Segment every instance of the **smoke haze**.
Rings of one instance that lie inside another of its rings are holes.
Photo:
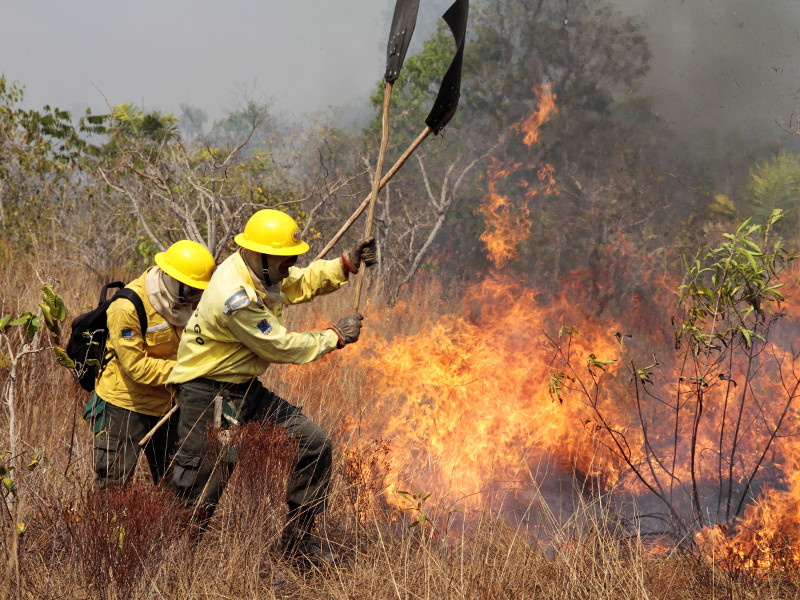
[[[748,0],[616,0],[620,10],[643,21],[652,52],[651,70],[645,81],[644,90],[658,99],[658,111],[678,133],[687,136],[710,129],[718,133],[733,130],[744,136],[757,136],[768,141],[787,137],[775,120],[788,121],[800,105],[800,3],[793,0],[770,0],[755,2]]]

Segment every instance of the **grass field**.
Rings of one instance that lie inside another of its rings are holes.
[[[573,598],[756,599],[800,597],[798,573],[778,568],[755,572],[667,539],[641,539],[603,495],[582,494],[572,515],[556,514],[538,490],[541,480],[523,481],[530,491],[525,521],[505,519],[501,511],[481,510],[458,514],[409,497],[387,497],[385,478],[393,467],[383,450],[394,440],[354,441],[352,419],[369,415],[370,390],[365,390],[363,367],[352,364],[348,348],[308,367],[274,367],[263,377],[266,384],[298,405],[333,436],[335,447],[333,485],[328,509],[318,528],[319,536],[340,556],[339,564],[324,571],[301,571],[282,560],[276,550],[285,509],[282,499],[289,454],[280,432],[247,428],[240,439],[240,460],[208,532],[199,540],[183,528],[181,512],[168,490],[155,489],[142,467],[133,485],[101,495],[91,493],[90,432],[80,415],[88,394],[77,388],[67,370],[58,366],[50,352],[33,353],[22,360],[17,373],[14,405],[18,455],[1,458],[8,478],[14,480],[0,513],[1,547],[6,566],[0,598],[157,598],[484,599]],[[104,276],[76,269],[58,269],[20,258],[0,266],[1,314],[37,308],[43,284],[54,280],[71,313],[68,319],[93,304]],[[296,329],[321,327],[347,312],[351,297],[345,293],[289,312],[289,323]],[[11,447],[8,396],[4,396],[0,449]],[[394,325],[368,318],[364,324],[375,335]],[[0,378],[7,391],[9,346],[4,351]],[[443,307],[432,302],[415,310],[431,314]]]

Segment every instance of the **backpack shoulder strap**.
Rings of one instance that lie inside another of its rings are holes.
[[[129,288],[124,287],[116,293],[112,299],[113,301],[119,298],[124,298],[129,300],[135,307],[139,320],[143,341],[147,331],[148,325],[148,321],[143,301],[141,297],[134,291]]]
[[[125,287],[125,283],[121,281],[115,281],[107,283],[103,286],[99,298],[98,307],[104,305],[102,304],[108,300],[107,293],[109,288],[117,288],[121,290]]]

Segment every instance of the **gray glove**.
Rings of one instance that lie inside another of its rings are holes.
[[[354,274],[358,272],[362,259],[367,267],[374,265],[377,261],[376,248],[376,242],[374,237],[369,238],[361,241],[349,251],[342,253],[342,260],[346,271]]]
[[[338,321],[336,325],[329,328],[335,332],[339,339],[337,347],[342,348],[347,344],[356,342],[359,338],[363,317],[361,314],[357,313],[350,316],[344,317]]]

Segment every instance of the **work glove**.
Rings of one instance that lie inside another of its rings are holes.
[[[361,241],[350,250],[342,253],[341,257],[345,272],[354,274],[358,273],[359,267],[362,260],[367,267],[374,265],[377,261],[376,250],[376,242],[374,237],[369,238]]]
[[[344,317],[338,321],[336,325],[328,328],[335,332],[339,339],[337,347],[341,349],[347,344],[356,342],[359,338],[363,317],[361,314],[357,313],[350,316]]]

